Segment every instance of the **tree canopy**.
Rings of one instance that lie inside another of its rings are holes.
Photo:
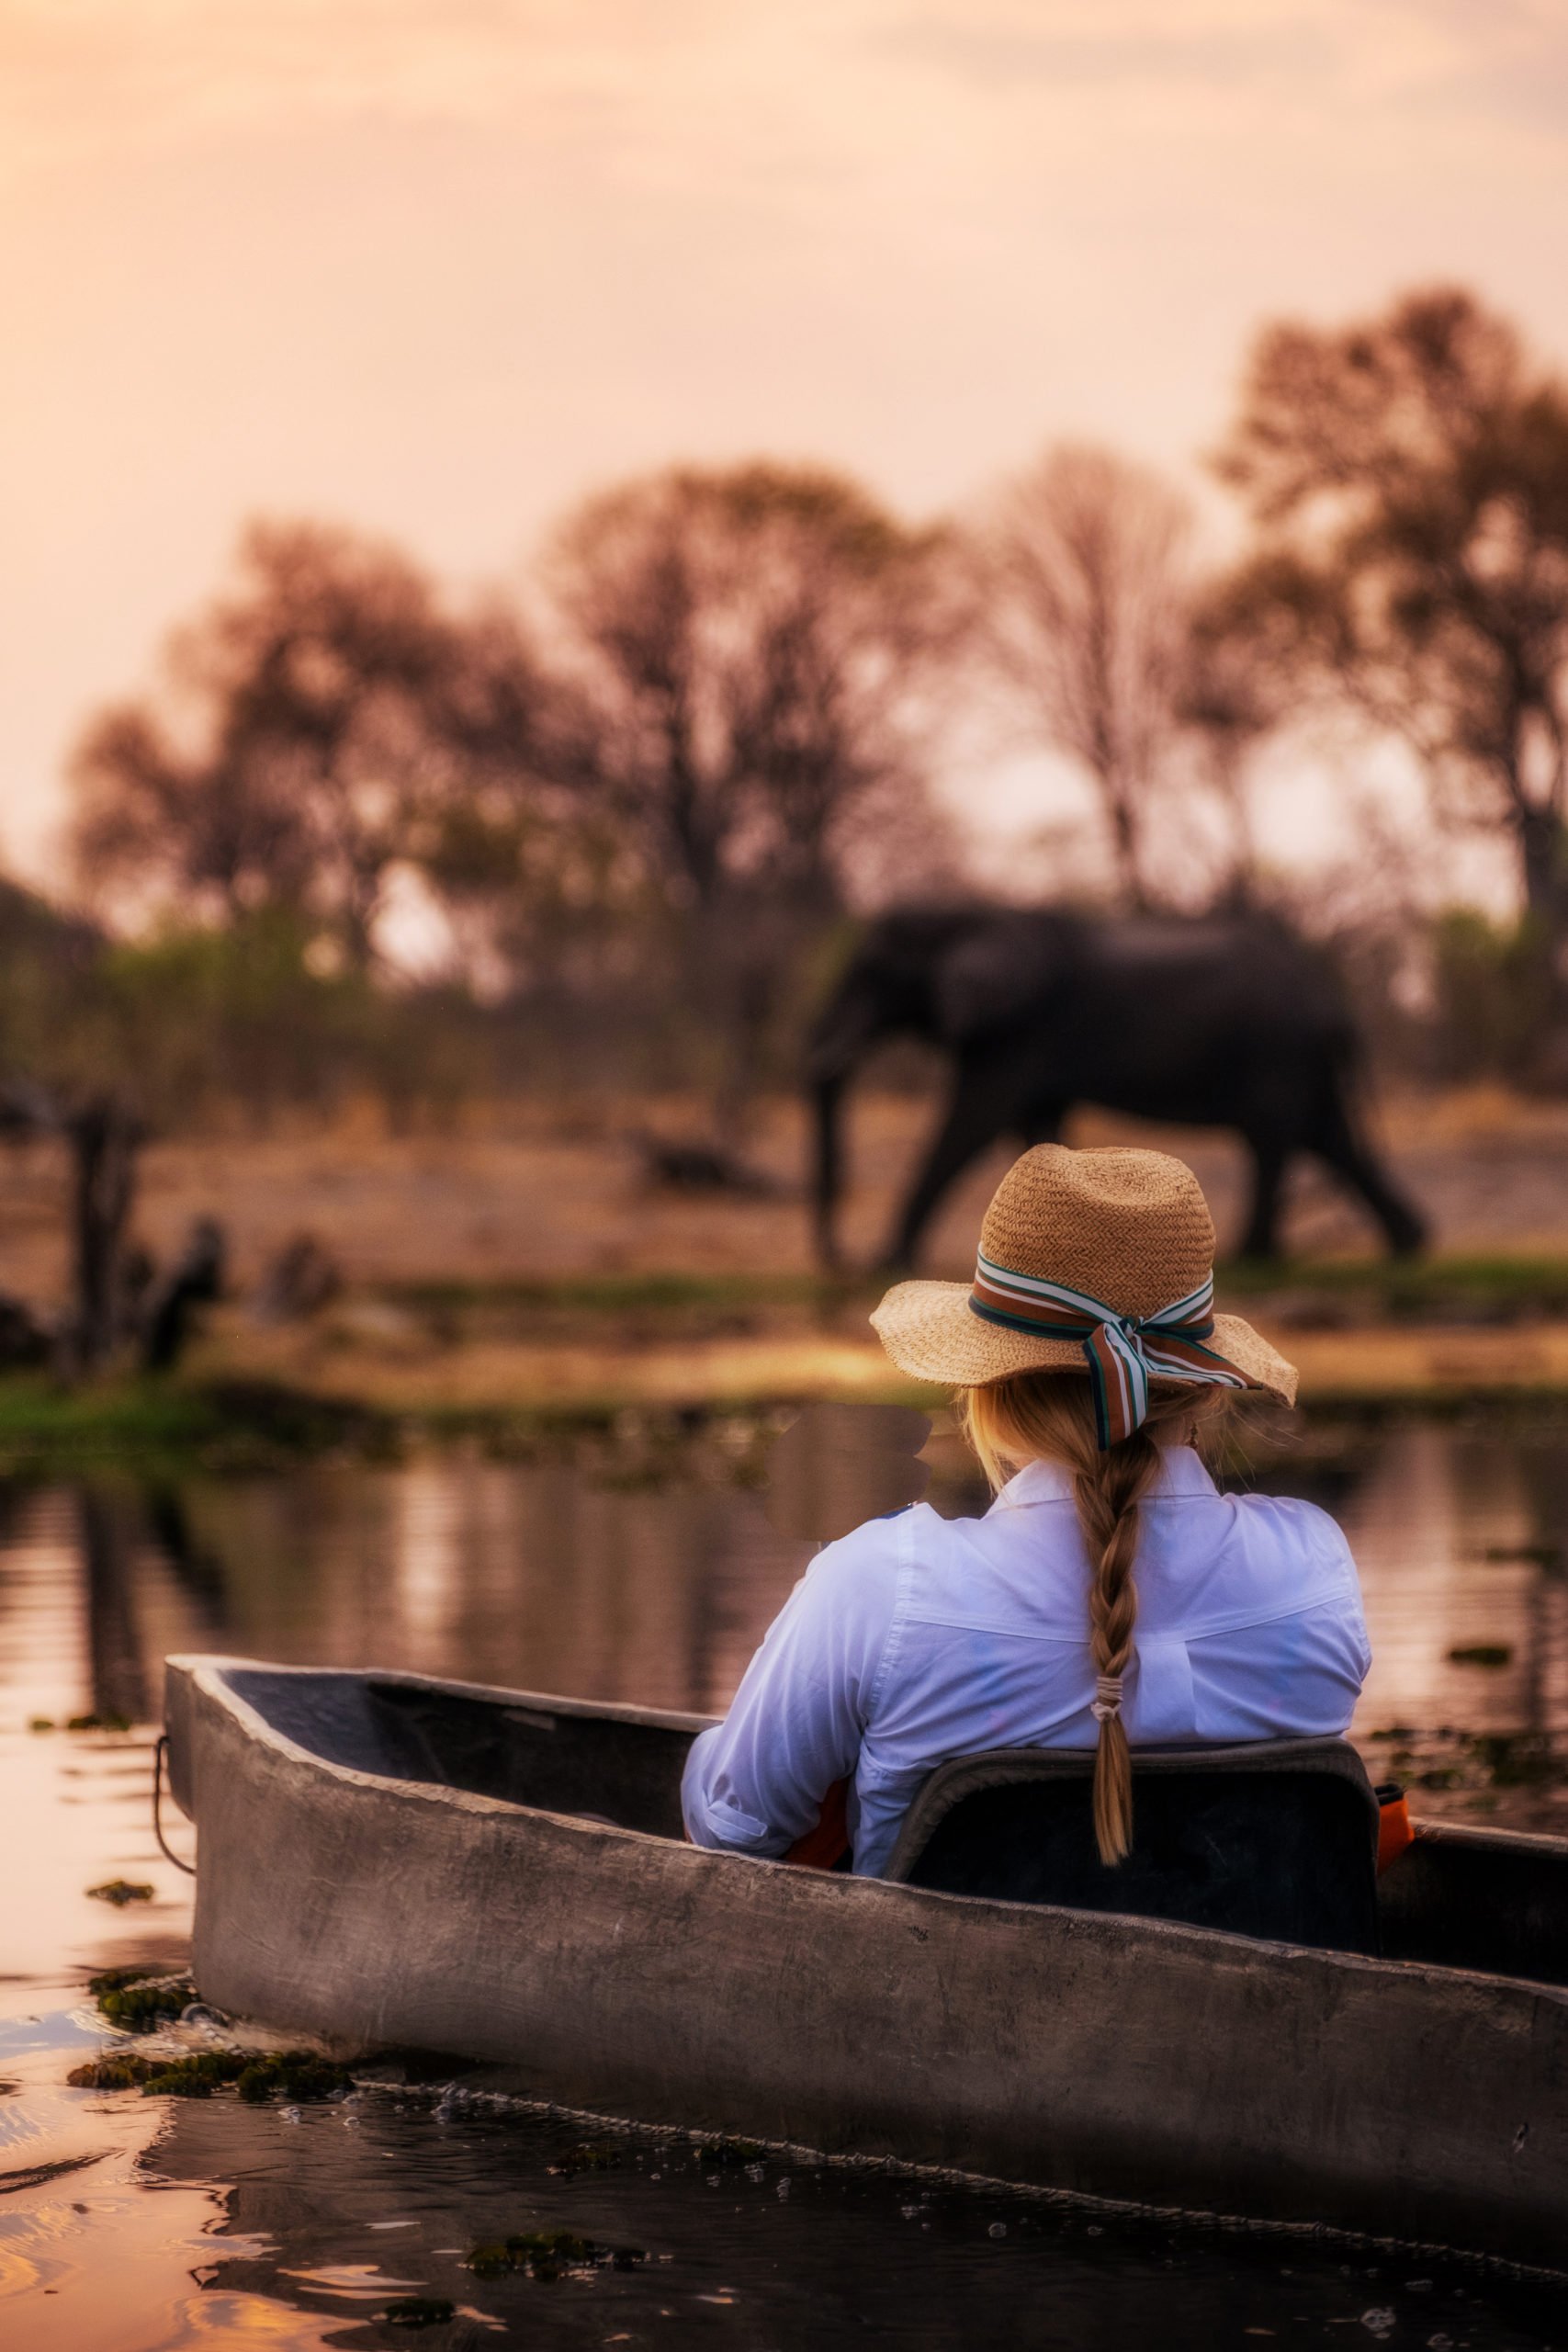
[[[1415,749],[1450,816],[1507,829],[1516,847],[1525,902],[1556,943],[1568,932],[1568,388],[1533,361],[1514,327],[1462,290],[1442,288],[1404,296],[1380,316],[1334,330],[1279,324],[1259,338],[1218,470],[1247,500],[1258,538],[1225,592],[1229,628],[1250,643],[1252,666],[1348,703]]]
[[[756,462],[721,470],[675,468],[592,498],[567,521],[546,551],[542,574],[576,701],[580,770],[632,830],[649,864],[681,905],[709,911],[732,893],[756,890],[829,903],[841,899],[847,872],[874,828],[904,826],[924,806],[918,665],[936,629],[934,535],[905,530],[850,481],[824,470]]]
[[[479,631],[446,613],[426,576],[396,548],[343,531],[309,524],[255,524],[243,538],[234,580],[171,643],[161,694],[110,707],[92,727],[73,759],[76,864],[87,881],[144,904],[236,921],[270,907],[312,919],[356,967],[368,963],[389,874],[438,834],[447,812],[498,767],[513,778],[531,759],[535,704],[531,659],[517,632],[494,621]]]

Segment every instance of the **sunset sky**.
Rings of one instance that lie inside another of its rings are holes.
[[[0,0],[0,292],[6,325],[0,462],[0,854],[38,871],[58,816],[61,756],[94,702],[144,677],[164,629],[214,583],[242,518],[259,510],[328,514],[392,533],[457,583],[506,572],[545,520],[590,484],[677,456],[818,455],[855,469],[911,514],[942,507],[1063,433],[1100,437],[1188,473],[1224,426],[1243,348],[1260,320],[1292,311],[1331,321],[1434,277],[1469,280],[1568,361],[1568,8],[1562,0]]]

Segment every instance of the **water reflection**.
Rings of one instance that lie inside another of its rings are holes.
[[[827,2352],[873,2337],[901,2346],[1239,2346],[1251,2335],[1522,2352],[1568,2336],[1559,2296],[1451,2266],[1134,2224],[1038,2201],[766,2160],[716,2167],[690,2142],[618,2138],[614,2166],[572,2176],[549,2169],[582,2126],[389,2088],[297,2120],[222,2098],[191,2107],[67,2090],[65,2071],[101,2031],[79,1989],[93,1968],[184,1961],[189,1887],[153,1848],[146,1798],[160,1658],[173,1649],[218,1649],[299,1663],[398,1666],[525,1688],[717,1712],[819,1534],[905,1499],[929,1472],[931,1499],[950,1515],[979,1504],[973,1471],[940,1435],[915,1464],[908,1429],[868,1449],[824,1421],[807,1421],[769,1460],[754,1429],[652,1431],[517,1463],[457,1453],[388,1465],[316,1463],[280,1475],[0,1486],[0,2081],[21,2086],[0,2100],[0,2344],[31,2352],[162,2352],[256,2338],[299,2351],[419,2342],[472,2352],[497,2333],[564,2346],[727,2340],[751,2352]],[[1250,1475],[1336,1510],[1361,1562],[1377,1661],[1357,1726],[1371,1757],[1417,1780],[1417,1808],[1561,1827],[1568,1711],[1568,1420],[1325,1430],[1262,1453]],[[648,2265],[558,2280],[478,2279],[462,2258],[484,2236],[554,2227],[649,2254]],[[402,2282],[455,2304],[454,2321],[415,2337],[378,2317]],[[84,1891],[117,1875],[152,1886],[152,1901],[112,1914]],[[27,1723],[91,1715],[140,1728],[30,1734]],[[35,2179],[39,2165],[82,2157],[79,2172]]]
[[[80,1606],[80,1683],[60,1707],[137,1721],[154,1712],[160,1657],[173,1648],[218,1648],[288,1662],[395,1666],[561,1693],[720,1712],[757,1641],[815,1547],[808,1528],[848,1523],[931,1479],[931,1499],[949,1514],[981,1506],[973,1473],[950,1440],[935,1439],[917,1464],[904,1432],[878,1453],[814,1423],[784,1438],[772,1490],[706,1436],[649,1453],[609,1444],[520,1463],[448,1454],[396,1465],[316,1464],[273,1475],[141,1485],[116,1476],[65,1488],[0,1490],[0,1672],[15,1690],[39,1645],[19,1635],[16,1612]],[[1262,1484],[1314,1494],[1341,1518],[1361,1567],[1376,1661],[1356,1724],[1359,1736],[1400,1725],[1428,1734],[1568,1736],[1568,1453],[1561,1422],[1546,1419],[1503,1429],[1411,1425],[1314,1432],[1303,1448],[1269,1454],[1247,1474]],[[1547,1802],[1539,1792],[1503,1800],[1510,1811]]]
[[[1416,1426],[1370,1450],[1362,1476],[1338,1507],[1364,1577],[1375,1662],[1363,1703],[1363,1721],[1453,1724],[1475,1731],[1523,1729],[1561,1734],[1568,1718],[1568,1491],[1562,1444],[1553,1431],[1539,1430],[1510,1442]],[[1506,1650],[1506,1657],[1488,1666],[1455,1661],[1454,1651]]]
[[[115,1519],[118,1534],[93,1584],[94,1641],[117,1655],[133,1620],[141,1620],[145,1661],[173,1646],[220,1647],[285,1661],[401,1667],[591,1696],[700,1707],[721,1706],[743,1665],[754,1634],[800,1571],[812,1546],[774,1532],[747,1492],[681,1475],[666,1486],[624,1485],[605,1462],[588,1469],[563,1459],[526,1464],[439,1459],[399,1467],[314,1466],[275,1477],[194,1482],[151,1498],[121,1485],[95,1496],[95,1515]]]
[[[1366,2254],[1356,2259],[1277,2236],[1179,2229],[1006,2191],[981,2192],[876,2171],[818,2167],[796,2156],[713,2149],[691,2139],[595,2131],[592,2170],[572,2171],[581,2123],[493,2109],[458,2094],[439,2105],[370,2093],[343,2111],[305,2111],[295,2123],[217,2104],[176,2111],[155,2159],[171,2179],[221,2177],[234,2182],[212,2249],[214,2290],[276,2299],[340,2322],[332,2340],[346,2347],[398,2343],[377,2315],[408,2291],[452,2304],[455,2328],[424,2340],[479,2348],[495,2331],[513,2342],[562,2346],[729,2344],[754,2352],[829,2352],[871,2341],[938,2352],[961,2343],[974,2351],[1129,2352],[1208,2352],[1270,2334],[1301,2345],[1444,2343],[1510,2352],[1541,2345],[1565,2315],[1558,2290],[1508,2283],[1460,2263]],[[554,2279],[478,2276],[464,2258],[474,2246],[520,2232],[562,2232],[623,2256]]]

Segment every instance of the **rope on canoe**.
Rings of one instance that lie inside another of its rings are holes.
[[[155,1744],[152,1789],[152,1824],[156,1841],[164,1858],[186,1874],[196,1875],[196,1868],[174,1852],[168,1844],[163,1831],[161,1811],[164,1760],[169,1743],[169,1736],[166,1731],[160,1735]]]

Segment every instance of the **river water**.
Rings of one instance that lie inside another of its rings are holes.
[[[161,1657],[173,1650],[220,1650],[283,1661],[404,1667],[531,1690],[717,1712],[818,1537],[905,1498],[932,1469],[931,1499],[950,1513],[979,1501],[955,1446],[939,1436],[914,1464],[908,1430],[868,1447],[829,1416],[771,1445],[765,1426],[625,1424],[611,1440],[503,1462],[474,1453],[150,1477],[109,1470],[68,1484],[0,1480],[0,2338],[6,2352],[159,2352],[226,2343],[289,2346],[727,2344],[751,2352],[835,2352],[840,2346],[1117,2347],[1381,2343],[1492,2352],[1568,2344],[1568,2295],[1464,2261],[1355,2250],[1310,2237],[1175,2227],[1040,2199],[623,2132],[474,2099],[457,2086],[371,2086],[337,2104],[289,2108],[71,2089],[67,2071],[112,2039],[84,1988],[106,1966],[185,1964],[190,1883],[153,1847],[147,1797]],[[1376,1663],[1355,1729],[1378,1776],[1404,1775],[1419,1811],[1568,1829],[1568,1420],[1314,1429],[1285,1447],[1263,1441],[1247,1476],[1324,1501],[1346,1524],[1363,1571]],[[466,2259],[476,2245],[514,2233],[558,2230],[647,2257],[629,2267],[568,2261],[560,2277],[482,2276]],[[384,2316],[411,2295],[452,2312],[419,2329]],[[153,1893],[118,1910],[86,1891],[120,1878]],[[86,1715],[133,1728],[64,1728]]]

